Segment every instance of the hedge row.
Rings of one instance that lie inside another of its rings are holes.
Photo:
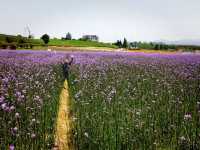
[[[12,42],[14,43],[8,43],[0,41],[0,49],[14,49],[12,50],[19,48],[29,49],[33,49],[35,45],[36,46],[42,46],[39,44],[25,43],[18,43]]]

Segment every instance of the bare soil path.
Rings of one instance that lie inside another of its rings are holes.
[[[74,149],[73,145],[72,132],[72,123],[71,116],[72,118],[71,107],[71,102],[69,94],[68,85],[68,83],[66,79],[64,82],[64,86],[61,92],[60,96],[59,107],[56,126],[55,143],[55,147],[52,149],[57,150],[72,150]]]

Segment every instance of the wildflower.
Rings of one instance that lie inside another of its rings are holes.
[[[18,112],[16,113],[15,114],[15,118],[20,118],[20,116]]]
[[[181,136],[180,139],[180,141],[185,141],[187,139],[183,136]]]
[[[4,101],[4,97],[0,97],[0,103],[1,105]]]
[[[10,144],[9,146],[9,150],[14,150],[15,148],[13,144]]]
[[[4,104],[1,104],[1,107],[4,111],[6,107],[6,103],[2,103]]]
[[[16,108],[13,106],[12,105],[9,109],[11,110],[9,111],[12,111]]]
[[[32,133],[31,136],[32,139],[35,139],[36,138],[36,134],[34,133]]]
[[[14,127],[13,130],[15,132],[17,132],[18,128],[16,127]]]
[[[4,109],[5,112],[10,112],[10,110],[8,106],[7,105]]]
[[[21,96],[21,92],[17,91],[16,94],[16,96],[20,97]]]
[[[142,112],[138,111],[137,110],[136,115],[140,115],[140,113]]]
[[[83,134],[87,137],[89,137],[88,133],[86,132]]]
[[[33,120],[32,118],[32,122],[35,122],[36,121],[35,117]]]
[[[8,83],[9,79],[8,78],[5,78],[1,80],[4,81],[6,83]]]
[[[192,115],[189,113],[188,113],[184,115],[184,120],[191,120],[192,119]]]

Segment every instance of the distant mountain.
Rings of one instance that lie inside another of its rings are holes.
[[[166,44],[181,45],[193,45],[200,46],[200,39],[191,39],[193,40],[189,39],[186,39],[182,40],[172,41],[164,40],[160,40],[155,42],[161,42]]]

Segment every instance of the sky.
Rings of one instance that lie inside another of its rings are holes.
[[[124,38],[125,37],[130,41],[146,41],[169,40],[194,39],[200,39],[200,0],[0,0],[0,33],[9,34],[16,34],[27,35],[27,31],[25,31],[25,27],[28,26],[34,36],[38,38],[45,33],[49,34],[51,38],[55,37],[59,38],[64,37],[67,32],[70,32],[74,38],[79,38],[85,34],[94,34],[99,36],[100,40],[109,42]]]

